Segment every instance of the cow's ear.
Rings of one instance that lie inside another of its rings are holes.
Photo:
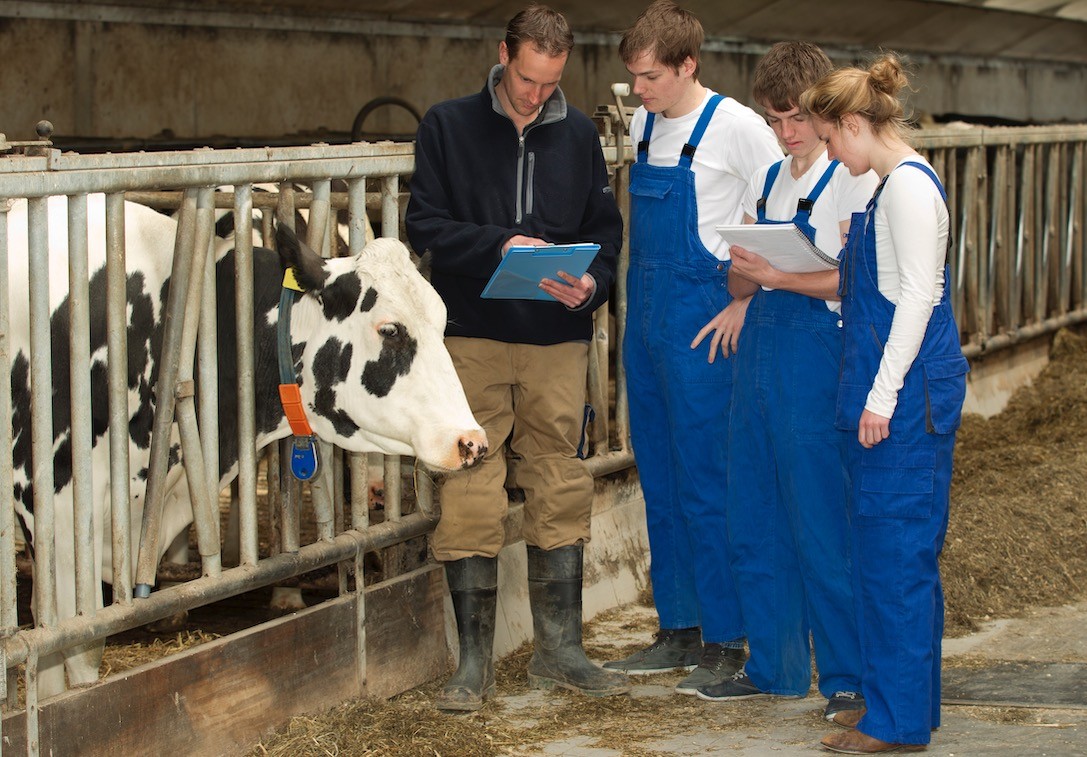
[[[296,282],[306,291],[316,291],[323,288],[328,277],[328,273],[323,258],[302,242],[289,227],[281,223],[277,225],[276,234],[277,250],[284,267],[294,267]]]

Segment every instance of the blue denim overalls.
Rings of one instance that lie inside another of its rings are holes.
[[[713,257],[699,239],[693,154],[722,96],[716,95],[708,101],[676,167],[650,166],[647,157],[655,114],[649,113],[635,164],[631,167],[631,222],[627,325],[623,346],[623,360],[628,379],[631,435],[646,505],[653,593],[662,630],[701,626],[704,641],[718,643],[742,638],[743,626],[729,563],[724,502],[726,482],[727,424],[732,382],[730,361],[718,357],[713,364],[707,363],[707,348],[692,350],[689,345],[699,330],[731,302],[727,289],[728,264]]]
[[[887,742],[927,744],[931,729],[939,726],[941,644],[944,605],[937,560],[946,535],[953,447],[965,396],[967,366],[949,301],[951,279],[946,265],[943,297],[932,312],[920,351],[907,373],[890,424],[890,437],[868,450],[855,438],[858,422],[881,359],[896,307],[878,291],[874,211],[884,184],[879,185],[864,214],[853,215],[841,280],[845,349],[837,415],[839,428],[851,432],[850,453],[851,492],[850,509],[855,600],[863,663],[862,686],[868,710],[858,725],[859,731]],[[947,198],[937,176],[927,165],[907,161],[894,170],[923,170]]]
[[[846,463],[847,435],[835,427],[835,406],[842,354],[842,321],[822,300],[784,290],[759,289],[750,302],[734,362],[734,390],[730,425],[727,510],[732,566],[741,602],[750,651],[746,672],[760,690],[781,695],[805,696],[810,686],[811,666],[808,622],[816,650],[820,692],[829,698],[839,691],[859,692],[861,666],[850,571]],[[832,161],[791,219],[814,244],[816,231],[810,224],[811,211],[839,164]],[[758,206],[757,223],[782,223],[766,218],[765,205],[782,164],[778,162],[769,171]]]

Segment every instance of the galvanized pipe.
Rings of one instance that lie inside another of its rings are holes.
[[[393,146],[356,144],[349,147],[337,147],[223,151],[197,151],[193,153],[165,153],[130,155],[69,156],[56,153],[46,158],[20,158],[20,171],[0,172],[0,197],[29,197],[143,190],[150,186],[209,186],[247,183],[308,182],[334,176],[350,177],[358,174],[361,161],[370,175],[404,174],[413,172],[414,162],[411,145]]]
[[[292,440],[289,436],[280,443],[280,486],[279,495],[281,551],[289,553],[295,552],[299,549],[300,539],[300,522],[299,509],[302,498],[302,483],[293,476],[290,467]],[[279,188],[279,202],[276,213],[278,222],[295,231],[295,192],[292,184],[283,181]]]
[[[96,610],[99,581],[96,575],[95,542],[96,536],[92,480],[92,438],[90,396],[90,327],[89,300],[88,223],[87,196],[77,195],[68,198],[69,330],[70,397],[73,512],[73,525],[76,613],[89,614]],[[124,229],[122,215],[120,228]]]
[[[403,509],[403,493],[400,455],[386,455],[384,461],[384,506],[386,519],[395,521],[400,519]],[[399,205],[398,201],[399,179],[398,175],[386,175],[381,178],[382,211],[381,216],[381,235],[388,238],[399,239]]]
[[[106,297],[108,401],[110,424],[109,440],[110,460],[110,504],[112,517],[111,536],[114,603],[129,604],[133,597],[133,563],[132,554],[129,440],[128,431],[128,397],[127,286],[124,203],[118,194],[111,194],[106,196]]]
[[[235,188],[234,196],[235,248],[235,316],[237,345],[238,457],[239,516],[240,564],[244,566],[255,565],[259,558],[258,517],[256,494],[257,471],[255,404],[255,368],[253,275],[254,267],[252,236],[253,193],[251,184],[243,184]]]
[[[200,444],[203,454],[207,495],[212,519],[208,526],[212,541],[208,546],[215,562],[221,561],[220,522],[217,505],[220,491],[219,424],[217,318],[217,302],[215,272],[215,256],[211,248],[214,238],[214,216],[213,187],[199,188],[197,204],[197,226],[196,243],[202,255],[203,264],[202,269],[194,267],[194,272],[202,270],[202,294],[195,308],[191,301],[188,306],[198,320],[197,342],[199,394],[198,405]],[[207,555],[201,545],[201,556]]]
[[[181,347],[190,279],[193,278],[197,193],[195,189],[186,190],[185,201],[179,215],[169,293],[163,319],[163,340],[156,396],[156,404],[148,469],[148,474],[138,562],[135,597],[149,598],[154,581],[159,557],[158,542],[165,497],[165,488],[174,412],[176,387],[181,366]],[[127,420],[122,425],[110,425],[119,434],[127,431]],[[191,351],[189,375],[191,375]]]
[[[28,252],[31,391],[31,431],[33,464],[31,475],[34,509],[34,579],[35,621],[38,626],[53,626],[57,621],[57,611],[53,449],[53,431],[49,280],[48,198],[33,198],[28,201]]]
[[[0,451],[13,449],[12,424],[12,400],[10,376],[11,359],[10,350],[10,294],[8,260],[8,213],[11,202],[0,198]],[[18,625],[17,608],[17,587],[15,563],[15,526],[14,507],[0,507],[0,636],[5,636],[16,631]],[[0,457],[0,486],[11,488],[14,474],[12,456],[4,452]],[[5,502],[9,495],[4,491]]]
[[[366,552],[384,548],[424,534],[432,528],[435,520],[414,512],[397,523],[383,523],[370,527],[366,532],[348,531],[331,541],[308,545],[293,553],[285,553],[261,560],[257,566],[233,568],[223,571],[218,578],[204,577],[156,592],[147,599],[127,606],[113,605],[90,617],[67,619],[50,628],[37,628],[0,640],[9,667],[25,662],[32,652],[43,656],[143,625],[160,618],[215,602],[345,560],[360,558]]]
[[[193,394],[194,364],[200,335],[206,287],[206,268],[213,231],[210,186],[197,189],[197,194],[191,276],[187,281],[182,332],[179,347],[178,372],[175,393],[175,410],[200,553],[205,575],[216,576],[221,569],[217,487],[217,471],[209,468],[209,447],[214,446],[217,461],[217,413],[205,415],[202,411],[199,423]],[[204,433],[210,440],[206,445],[200,435],[201,424],[216,426],[215,431],[205,427]],[[210,357],[214,359],[214,335]],[[205,358],[205,350],[201,348],[201,364]],[[204,377],[204,366],[200,365],[201,381]],[[212,387],[216,379],[213,372],[211,379]],[[216,486],[209,485],[213,477],[216,482]],[[201,392],[206,390],[202,383]]]

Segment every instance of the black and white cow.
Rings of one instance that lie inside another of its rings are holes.
[[[473,418],[443,341],[446,316],[444,304],[411,262],[406,246],[393,239],[377,239],[355,257],[324,260],[286,233],[278,254],[263,248],[254,249],[254,301],[257,449],[291,434],[279,401],[275,335],[284,265],[293,265],[306,292],[294,305],[291,320],[292,353],[309,422],[317,436],[350,451],[413,455],[422,463],[441,472],[466,468],[481,460],[488,444],[484,432]],[[130,475],[133,544],[138,544],[154,411],[154,394],[177,222],[139,204],[125,203],[127,278]],[[58,614],[61,619],[75,615],[68,314],[67,198],[53,197],[48,202],[55,501]],[[98,570],[106,583],[112,580],[110,519],[105,291],[105,203],[102,194],[88,197],[90,294],[94,520]],[[27,301],[12,297],[10,342],[13,425],[14,506],[30,544],[34,531],[31,446],[29,329]],[[225,487],[237,473],[236,388],[233,248],[216,250],[219,361],[220,443],[220,484]],[[8,213],[9,273],[12,293],[28,292],[27,201],[16,200]],[[162,551],[192,522],[192,513],[181,465],[171,464],[159,544]],[[67,665],[71,685],[95,681],[100,648],[96,654],[69,657]],[[43,697],[61,688],[63,671],[58,668],[41,671]]]

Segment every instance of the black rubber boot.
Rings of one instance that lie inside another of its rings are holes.
[[[546,551],[528,545],[528,582],[535,637],[534,652],[528,666],[528,679],[531,687],[541,689],[561,687],[594,696],[605,696],[629,693],[631,687],[627,676],[621,673],[606,671],[590,662],[585,655],[582,645],[582,628],[583,547],[579,544]]]
[[[459,640],[459,666],[435,701],[437,709],[452,711],[474,711],[481,708],[485,699],[494,695],[495,679],[493,659],[493,644],[495,629],[497,585],[497,558],[475,556],[444,563],[456,620]]]

